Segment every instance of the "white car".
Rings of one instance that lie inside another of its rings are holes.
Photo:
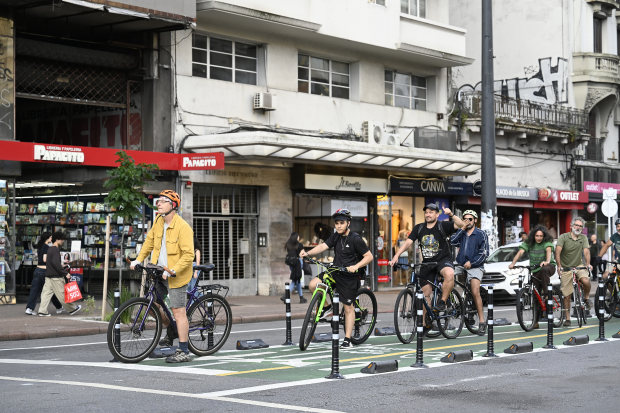
[[[520,243],[512,243],[501,247],[491,253],[485,264],[485,275],[484,273],[482,284],[487,285],[493,285],[494,293],[494,299],[498,302],[503,302],[508,301],[512,302],[516,300],[516,295],[519,289],[519,275],[527,275],[527,270],[509,269],[510,264],[519,250]],[[526,251],[520,258],[516,265],[529,266],[529,255]],[[552,285],[561,285],[557,271],[551,278]]]

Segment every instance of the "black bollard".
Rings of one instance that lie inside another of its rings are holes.
[[[214,347],[214,335],[213,331],[215,328],[215,321],[213,318],[214,313],[213,308],[212,290],[207,290],[207,312],[212,323],[212,328],[209,329],[207,342],[208,346],[208,350]]]
[[[286,341],[282,345],[295,345],[292,341],[292,336],[291,315],[290,292],[290,285],[287,281],[285,284],[285,291],[286,327]]]
[[[594,341],[610,341],[605,338],[604,321],[604,312],[605,310],[604,305],[604,301],[605,291],[602,276],[600,273],[598,277],[598,282],[597,297],[599,304],[599,309],[597,315],[599,319],[599,337]]]
[[[487,321],[488,329],[487,327],[488,333],[487,331],[488,336],[487,345],[487,353],[482,356],[485,357],[499,357],[494,353],[493,332],[494,317],[493,314],[493,286],[489,284],[488,289],[488,310]]]
[[[326,376],[327,379],[342,379],[346,378],[339,373],[339,305],[339,293],[334,293],[333,301],[332,334],[332,362],[331,371],[330,375]]]
[[[554,321],[553,312],[553,289],[551,284],[549,284],[548,289],[547,312],[548,331],[547,334],[547,344],[541,348],[550,349],[558,349],[553,343],[553,325]]]
[[[417,295],[416,306],[417,320],[416,324],[417,334],[416,359],[416,363],[409,367],[422,368],[427,368],[428,366],[424,364],[423,359],[423,321],[423,305],[424,295],[421,289],[418,289]]]
[[[119,353],[121,352],[120,333],[120,317],[117,317],[114,332],[114,339],[115,343],[114,345],[117,352]],[[118,288],[114,290],[114,313],[116,314],[120,305],[120,292]],[[109,362],[119,362],[115,357]]]

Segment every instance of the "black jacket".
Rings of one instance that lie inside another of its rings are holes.
[[[290,280],[297,281],[301,279],[302,275],[302,266],[299,259],[299,255],[304,246],[300,242],[295,249],[288,249],[287,247],[287,252],[288,260],[290,264],[291,271],[290,276]]]
[[[62,267],[61,260],[61,255],[59,250],[57,246],[52,246],[47,250],[46,269],[45,276],[48,278],[61,278],[65,277],[69,273]]]

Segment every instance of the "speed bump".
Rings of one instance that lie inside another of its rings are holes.
[[[574,336],[572,337],[568,340],[563,342],[564,345],[579,345],[588,344],[589,342],[589,336],[587,335],[582,335],[580,336]]]
[[[533,342],[526,342],[522,343],[517,343],[513,344],[508,348],[504,350],[504,353],[511,354],[518,354],[522,353],[531,352],[533,351]]]
[[[464,350],[462,351],[457,351],[451,352],[446,356],[440,359],[441,362],[448,363],[454,363],[459,362],[468,361],[473,359],[473,350]]]
[[[361,373],[371,374],[375,374],[389,372],[398,371],[398,360],[391,360],[387,361],[371,362],[365,367],[360,370]]]
[[[239,350],[247,350],[256,349],[267,348],[270,346],[261,339],[255,339],[253,340],[238,340],[236,344],[236,349]]]

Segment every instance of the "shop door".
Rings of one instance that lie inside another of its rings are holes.
[[[215,264],[215,268],[211,273],[211,281],[227,281],[231,279],[232,265],[232,244],[231,219],[210,218],[211,235],[210,238],[211,242],[209,246],[210,258],[210,262]]]

